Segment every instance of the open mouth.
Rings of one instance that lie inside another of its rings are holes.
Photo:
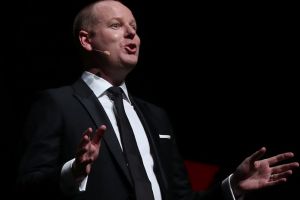
[[[131,54],[135,54],[137,50],[137,45],[133,43],[132,43],[125,45],[125,49],[127,52],[127,53]]]

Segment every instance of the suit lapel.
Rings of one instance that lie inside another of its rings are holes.
[[[153,158],[155,162],[156,167],[158,170],[158,174],[156,171],[156,175],[161,178],[160,179],[162,194],[164,194],[168,187],[168,182],[165,175],[162,165],[160,161],[159,143],[159,141],[158,134],[153,133],[151,130],[156,130],[155,127],[152,127],[152,124],[147,121],[147,118],[144,117],[143,113],[146,113],[144,106],[136,101],[130,96],[130,99],[133,104],[134,108],[138,115],[142,123],[146,133],[147,134],[150,145]]]
[[[115,133],[109,120],[104,110],[104,109],[100,103],[97,98],[87,85],[85,84],[83,80],[79,79],[73,86],[73,87],[75,91],[75,96],[82,104],[90,115],[94,122],[97,128],[98,127],[104,124],[108,127],[103,137],[104,140],[108,147],[118,164],[130,183],[132,184],[131,180],[121,148]]]

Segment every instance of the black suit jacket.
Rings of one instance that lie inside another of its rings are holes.
[[[94,94],[86,84],[80,79],[72,85],[56,89],[51,89],[43,92],[34,104],[31,110],[25,130],[28,139],[28,143],[20,167],[20,175],[18,181],[18,185],[19,191],[23,194],[29,194],[31,198],[35,197],[45,199],[85,199],[90,200],[94,199],[105,200],[121,200],[134,199],[134,193],[133,188],[120,146],[111,124],[103,108]],[[202,199],[222,199],[221,194],[221,190],[219,186],[209,192],[192,192],[183,162],[177,150],[175,140],[170,123],[166,114],[162,109],[154,105],[130,96],[131,100],[147,134],[155,164],[155,173],[159,182],[163,198],[165,200]],[[101,142],[101,147],[99,156],[92,166],[92,170],[88,178],[87,186],[85,192],[77,193],[71,196],[65,195],[60,191],[60,174],[62,166],[74,157],[78,145],[83,133],[89,126],[95,129],[103,124],[107,125],[107,129]],[[172,139],[160,138],[158,134],[170,134]]]

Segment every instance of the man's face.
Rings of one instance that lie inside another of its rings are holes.
[[[135,19],[131,11],[126,7],[120,3],[115,1],[106,1],[96,4],[93,11],[96,15],[99,21],[92,31],[94,31],[94,35],[91,42],[94,48],[104,51],[108,51],[111,53],[108,57],[109,61],[114,65],[118,66],[131,67],[135,66],[138,60],[140,42],[140,38],[136,33],[136,29],[137,27]]]

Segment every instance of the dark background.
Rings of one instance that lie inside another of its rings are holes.
[[[128,87],[132,93],[164,108],[168,111],[176,132],[179,146],[184,158],[221,166],[220,177],[230,174],[242,160],[262,146],[267,146],[267,157],[285,151],[292,151],[296,153],[295,160],[299,161],[299,143],[296,138],[299,133],[299,71],[299,23],[296,16],[296,5],[272,3],[268,4],[240,3],[241,4],[161,1],[148,1],[129,0],[124,1],[133,11],[138,23],[138,32],[142,41],[140,60],[137,67],[128,78]],[[70,84],[80,76],[82,67],[73,42],[72,33],[72,21],[80,7],[89,1],[54,0],[48,1],[12,1],[1,6],[1,35],[2,42],[1,65],[1,80],[3,128],[1,143],[3,161],[2,170],[9,176],[6,182],[8,194],[12,194],[19,160],[22,127],[34,93],[40,90]],[[296,190],[300,187],[298,169],[287,184],[258,192],[260,197],[255,196],[254,199],[299,199],[300,195]]]

